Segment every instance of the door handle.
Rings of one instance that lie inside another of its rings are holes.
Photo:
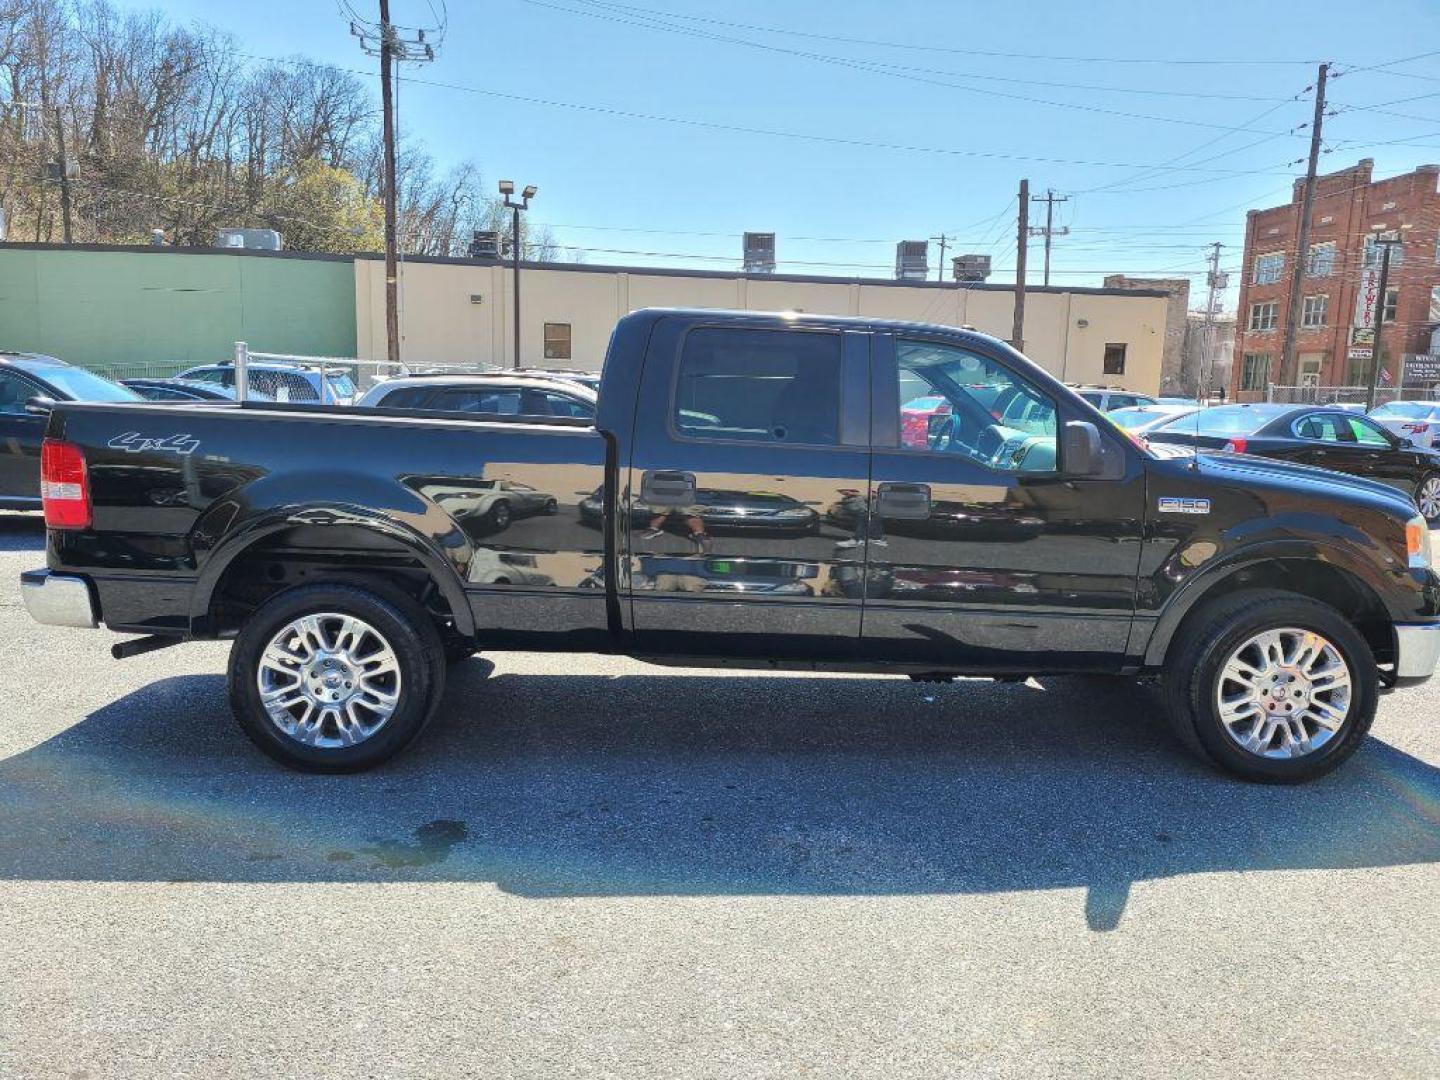
[[[696,481],[694,473],[663,470],[643,472],[641,482],[641,501],[654,506],[669,506],[674,507],[694,504],[696,500]]]
[[[877,490],[876,509],[881,518],[913,520],[927,520],[931,511],[931,491],[929,485],[921,484],[886,482],[879,485]]]

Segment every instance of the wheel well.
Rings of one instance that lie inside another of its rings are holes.
[[[1167,655],[1181,636],[1180,630],[1217,600],[1243,590],[1280,589],[1314,599],[1335,608],[1351,622],[1367,641],[1378,664],[1394,662],[1394,643],[1391,618],[1377,595],[1357,577],[1334,564],[1314,559],[1281,558],[1243,568],[1211,586],[1188,610],[1166,644]]]
[[[244,550],[226,567],[208,601],[206,633],[230,637],[261,604],[278,593],[300,585],[344,581],[363,586],[366,582],[382,583],[415,599],[434,619],[442,634],[455,633],[456,617],[449,602],[430,569],[411,547],[379,531],[341,527],[297,526],[267,536]]]

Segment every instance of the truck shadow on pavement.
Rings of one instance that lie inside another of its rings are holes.
[[[936,686],[893,679],[803,679],[662,674],[613,677],[491,673],[479,659],[457,668],[436,722],[417,747],[385,769],[359,776],[308,776],[283,770],[252,749],[228,714],[222,677],[188,676],[156,681],[43,743],[0,762],[0,879],[256,882],[397,881],[491,882],[518,896],[983,893],[1084,887],[1087,924],[1099,931],[1118,926],[1133,882],[1197,873],[1407,865],[1440,861],[1440,770],[1373,738],[1338,774],[1296,789],[1233,782],[1189,759],[1164,730],[1157,693],[1127,685],[1095,693],[1067,680],[1011,685],[972,681]]]

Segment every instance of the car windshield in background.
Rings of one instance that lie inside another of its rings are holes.
[[[1251,406],[1222,406],[1182,415],[1161,426],[1158,431],[1216,436],[1248,435],[1294,407],[1285,405],[1255,405]]]
[[[356,386],[351,376],[347,373],[327,373],[328,382],[332,393],[337,396],[349,398],[354,396],[356,392]]]
[[[143,398],[131,389],[82,368],[55,366],[47,366],[42,369],[36,368],[35,374],[64,394],[78,401],[109,402],[139,401]]]
[[[1391,402],[1378,407],[1370,414],[1377,418],[1429,419],[1435,416],[1440,407],[1435,404],[1426,402]]]

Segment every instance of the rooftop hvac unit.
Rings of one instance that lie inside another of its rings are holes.
[[[955,281],[977,283],[987,281],[991,271],[991,256],[986,254],[964,254],[953,258],[952,263],[953,276]]]
[[[775,245],[775,233],[745,232],[743,238],[743,271],[749,273],[772,273],[776,270]]]
[[[224,248],[249,249],[279,251],[284,247],[281,233],[270,229],[259,229],[239,228],[218,230],[216,246]]]
[[[895,276],[897,280],[912,281],[925,281],[928,277],[928,241],[902,241],[897,243],[896,254]]]
[[[468,251],[469,257],[476,259],[496,259],[500,257],[501,234],[497,231],[477,231],[473,235]]]

